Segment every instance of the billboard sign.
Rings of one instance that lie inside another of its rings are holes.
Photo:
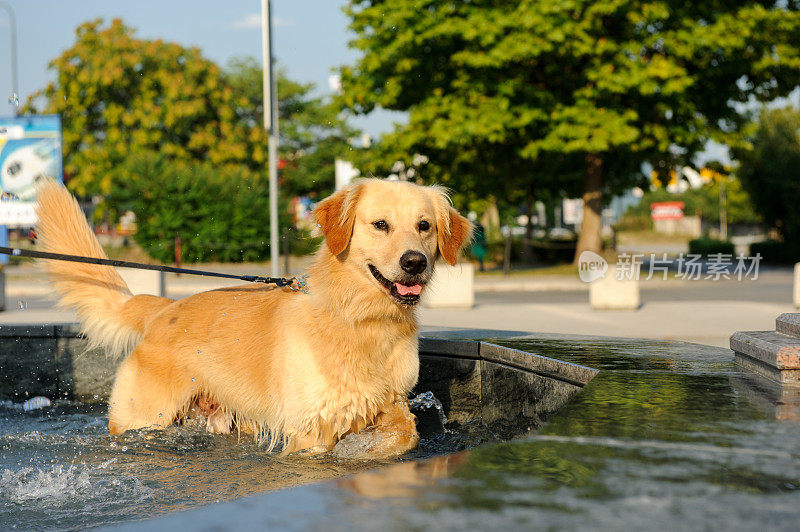
[[[29,227],[36,223],[35,208],[35,198],[36,182],[45,177],[49,177],[62,181],[61,130],[60,116],[55,115],[35,115],[0,118],[0,225],[12,227]]]
[[[651,212],[651,220],[681,220],[684,216],[684,203],[680,201],[670,201],[666,202],[655,202],[650,204]]]

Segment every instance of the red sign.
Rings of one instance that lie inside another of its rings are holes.
[[[651,211],[651,220],[678,220],[684,217],[683,209],[684,207],[684,202],[678,201],[673,201],[669,202],[655,202],[650,205]]]

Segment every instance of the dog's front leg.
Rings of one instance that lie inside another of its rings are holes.
[[[416,417],[411,414],[407,399],[398,399],[390,407],[378,414],[373,424],[360,432],[350,434],[338,442],[334,448],[334,452],[338,457],[361,459],[385,459],[399,456],[415,448],[419,442],[419,435],[416,428]]]
[[[321,454],[330,451],[334,445],[335,441],[323,441],[317,433],[291,437],[282,451],[282,455],[297,453],[305,455],[312,455]]]

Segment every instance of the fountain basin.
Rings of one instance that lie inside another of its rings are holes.
[[[108,435],[105,404],[115,372],[115,362],[96,352],[82,353],[85,346],[76,326],[70,325],[0,327],[0,455],[0,504],[9,509],[0,516],[1,529],[25,528],[46,529],[81,529],[155,516],[279,489],[345,476],[390,462],[360,462],[328,456],[313,457],[269,455],[248,437],[210,435],[202,425],[171,427],[163,431],[136,430],[117,437]],[[412,395],[431,393],[440,404],[447,423],[432,408],[417,408],[421,446],[403,459],[414,462],[512,438],[537,429],[598,373],[591,368],[484,341],[424,338],[420,342],[421,377]],[[45,395],[53,404],[26,412],[22,400]]]

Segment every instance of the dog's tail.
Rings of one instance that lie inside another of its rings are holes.
[[[120,356],[128,353],[139,341],[145,325],[141,312],[143,306],[148,307],[150,317],[156,309],[170,303],[169,299],[150,296],[133,296],[125,282],[113,267],[55,260],[42,260],[44,267],[48,273],[53,287],[59,297],[59,306],[76,310],[84,334],[88,338],[90,347],[104,347],[110,356]],[[37,193],[37,243],[40,250],[48,252],[78,255],[97,258],[108,258],[90,228],[78,203],[66,189],[56,181],[48,179],[42,182]]]

